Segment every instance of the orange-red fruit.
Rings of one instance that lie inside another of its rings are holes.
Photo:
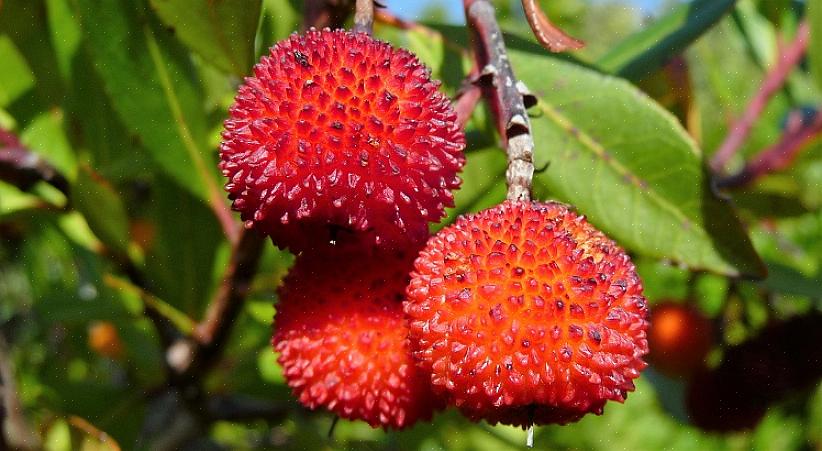
[[[415,254],[408,252],[366,256],[348,253],[322,252],[317,254],[300,256],[279,291],[273,343],[288,384],[301,403],[311,409],[322,407],[344,418],[365,421],[373,427],[402,429],[420,420],[430,419],[438,403],[433,395],[426,375],[415,366],[407,342],[408,332],[402,312],[402,300]]]
[[[346,238],[347,232],[368,233],[368,239],[379,244],[406,243],[409,239],[421,243],[427,238],[428,222],[442,219],[446,207],[454,206],[451,191],[461,184],[457,174],[464,163],[464,137],[449,101],[438,89],[439,85],[414,55],[358,32],[312,30],[277,43],[254,68],[254,73],[239,89],[223,134],[220,168],[228,180],[226,188],[247,227],[254,227],[271,236],[277,245],[299,251],[319,243]]]
[[[108,321],[100,321],[90,324],[88,331],[88,346],[100,355],[116,360],[118,360],[123,357],[123,344],[121,340],[116,326],[112,323]]]
[[[651,307],[651,324],[648,334],[649,350],[648,361],[657,369],[664,374],[675,377],[685,377],[690,376],[704,367],[706,358],[713,345],[714,339],[713,328],[709,318],[705,317],[699,310],[687,305],[670,301],[666,301]]]
[[[430,374],[436,392],[447,394],[455,405],[472,420],[518,425],[574,422],[589,412],[600,414],[607,399],[623,402],[645,364],[642,360],[648,349],[646,337],[647,309],[640,279],[626,253],[582,218],[560,203],[507,202],[490,209],[464,217],[431,238],[415,263],[405,305],[411,331],[410,337],[414,354]]]

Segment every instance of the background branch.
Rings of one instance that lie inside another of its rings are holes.
[[[807,22],[803,21],[799,26],[794,40],[780,52],[777,62],[766,75],[756,94],[747,106],[743,116],[732,125],[729,133],[714,155],[710,163],[711,167],[716,174],[722,174],[727,163],[739,149],[749,134],[753,126],[764,110],[770,99],[784,84],[787,78],[793,69],[801,60],[807,49],[809,34],[809,27]]]
[[[457,124],[463,129],[472,116],[473,112],[482,96],[482,91],[478,84],[478,70],[475,66],[463,81],[462,86],[456,94],[453,105],[457,115]]]
[[[786,130],[779,142],[765,149],[749,162],[745,166],[741,171],[734,175],[717,180],[716,185],[720,188],[736,188],[748,185],[764,176],[789,167],[795,159],[807,145],[822,133],[822,113],[818,112],[809,120],[803,120],[801,112],[793,111],[790,116]]]
[[[69,193],[69,184],[65,177],[52,166],[38,155],[23,146],[16,136],[10,132],[0,128],[0,178],[26,192],[37,183],[43,181],[55,187],[68,197]]]
[[[195,347],[189,356],[183,355],[181,360],[172,363],[176,370],[189,376],[193,376],[210,368],[220,355],[222,348],[229,336],[233,323],[241,310],[257,270],[265,239],[254,230],[245,229],[242,233],[239,242],[233,247],[230,261],[226,269],[223,280],[214,297],[209,304],[203,319],[194,330]]]
[[[30,427],[24,416],[22,406],[17,391],[14,369],[11,360],[9,349],[4,337],[0,333],[0,449],[39,449],[41,445],[39,438]]]
[[[529,200],[534,169],[533,160],[533,151],[534,145],[530,127],[530,121],[526,110],[525,99],[530,105],[535,103],[535,98],[529,94],[523,83],[517,80],[509,62],[503,36],[496,19],[494,8],[488,0],[464,0],[467,22],[472,32],[475,59],[480,72],[478,81],[484,96],[489,103],[496,119],[498,130],[502,138],[507,152],[508,164],[506,175],[508,189],[507,196],[508,200]]]
[[[551,22],[541,8],[537,0],[522,0],[522,4],[526,19],[534,34],[539,43],[545,48],[553,52],[560,52],[570,50],[574,50],[582,48],[585,44],[581,41],[569,36]]]

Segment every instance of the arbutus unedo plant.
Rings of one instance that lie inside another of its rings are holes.
[[[121,2],[52,0],[0,3],[0,325],[0,448],[21,449],[464,449],[657,449],[818,448],[822,409],[815,331],[819,319],[822,228],[818,137],[822,131],[822,52],[818,3],[695,0],[659,6],[643,0],[477,0],[424,2],[356,0],[132,0]]]

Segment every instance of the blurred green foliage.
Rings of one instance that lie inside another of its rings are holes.
[[[238,421],[193,416],[169,387],[164,363],[169,351],[143,309],[148,301],[184,330],[198,321],[218,287],[231,249],[215,214],[228,208],[215,162],[222,123],[238,84],[268,47],[302,26],[301,2],[288,0],[224,1],[168,0],[0,0],[0,126],[69,180],[69,194],[41,181],[25,191],[0,180],[0,332],[9,344],[7,362],[12,364],[24,412],[47,450],[113,449],[111,439],[124,449],[163,447],[163,437],[190,420],[199,426],[184,441],[190,449],[339,449],[494,450],[523,448],[524,430],[470,423],[452,410],[404,432],[385,432],[342,420],[329,440],[330,415],[303,411],[291,397],[269,345],[277,286],[294,258],[269,244],[219,364],[200,381],[205,397],[248,397],[285,413]],[[723,349],[752,337],[769,322],[822,309],[822,145],[814,141],[789,169],[728,193],[715,193],[704,161],[724,139],[731,120],[739,116],[805,13],[817,38],[822,32],[822,8],[817,1],[694,1],[661,8],[661,17],[645,17],[622,1],[545,0],[545,10],[557,24],[589,45],[571,57],[550,55],[535,44],[516,1],[496,1],[516,72],[540,100],[531,111],[536,145],[536,197],[570,202],[634,255],[650,300],[691,298],[723,331],[712,362],[721,363]],[[689,423],[684,402],[685,382],[666,378],[650,368],[624,405],[608,404],[602,417],[590,416],[573,425],[538,428],[535,443],[544,449],[727,449],[800,450],[822,448],[822,387],[802,387],[770,408],[754,430],[722,434],[704,432]],[[402,30],[378,23],[375,35],[416,52],[453,96],[471,67],[467,29],[437,24],[446,14],[433,2],[422,19],[428,25]],[[505,196],[505,161],[489,112],[480,105],[466,128],[469,144],[463,185],[447,220],[499,203]],[[780,137],[789,111],[822,104],[822,39],[812,38],[807,59],[769,104],[731,166],[731,171]],[[102,321],[115,325],[123,356],[104,355],[88,341],[92,326]],[[129,268],[137,268],[147,293],[128,280]],[[684,78],[674,76],[672,60],[684,71]]]

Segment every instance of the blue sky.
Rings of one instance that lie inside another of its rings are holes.
[[[400,17],[408,19],[419,19],[419,14],[425,6],[434,1],[439,1],[447,7],[452,18],[460,18],[462,14],[462,0],[383,0],[383,3],[387,5],[390,11],[396,14]],[[630,0],[635,4],[642,9],[651,12],[665,0]]]

